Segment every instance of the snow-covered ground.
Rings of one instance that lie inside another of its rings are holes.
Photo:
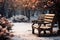
[[[60,37],[59,36],[53,37],[38,37],[37,35],[33,34],[32,33],[32,26],[31,28],[32,23],[26,23],[20,22],[22,23],[14,23],[14,25],[12,29],[14,30],[11,30],[15,32],[14,33],[16,36],[11,39],[16,40],[60,40]],[[57,28],[53,29],[56,30],[56,29]]]

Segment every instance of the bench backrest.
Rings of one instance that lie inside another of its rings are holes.
[[[44,21],[45,22],[49,23],[53,23],[54,21],[55,14],[45,14]]]

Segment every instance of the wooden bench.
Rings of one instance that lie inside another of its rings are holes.
[[[49,33],[52,34],[53,27],[54,23],[54,18],[55,14],[43,14],[44,16],[42,17],[45,17],[41,20],[35,20],[31,22],[33,22],[32,27],[32,32],[34,35],[34,30],[37,29],[38,31],[38,36],[40,36],[41,31],[44,31],[44,34],[46,34],[46,30],[51,32]],[[47,25],[48,24],[50,25]],[[42,27],[42,25],[43,25],[43,26]]]

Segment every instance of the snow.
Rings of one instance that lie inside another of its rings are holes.
[[[33,23],[26,23],[20,22],[22,23],[13,23],[14,25],[12,29],[14,30],[11,30],[15,32],[14,33],[15,37],[11,38],[14,40],[60,40],[60,36],[52,37],[38,37],[37,35],[33,34],[32,33],[32,26],[31,28],[32,24]],[[57,28],[54,28],[54,32],[56,29]]]

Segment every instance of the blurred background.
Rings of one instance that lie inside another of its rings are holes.
[[[49,10],[48,9],[44,9],[43,7],[46,3],[48,0],[0,0],[0,14],[1,14],[5,17],[14,21],[14,22],[18,21],[16,22],[22,22],[20,21],[28,22],[26,21],[31,22],[32,20],[36,20],[40,14],[50,13],[49,12]]]

